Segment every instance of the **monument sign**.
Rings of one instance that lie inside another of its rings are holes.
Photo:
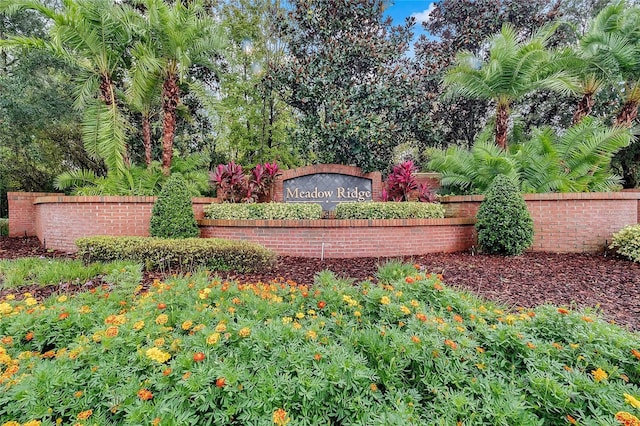
[[[317,173],[300,176],[283,181],[283,202],[316,203],[321,205],[324,211],[334,210],[337,204],[343,202],[363,202],[372,200],[372,183],[371,179],[355,176],[336,173]]]

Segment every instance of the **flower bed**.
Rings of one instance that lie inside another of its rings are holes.
[[[429,424],[436,418],[444,424],[616,424],[616,418],[634,421],[639,414],[640,336],[603,322],[591,313],[547,306],[531,310],[509,310],[446,287],[439,278],[411,265],[390,263],[378,270],[379,283],[364,282],[356,286],[327,272],[318,275],[312,288],[282,279],[267,283],[235,283],[201,274],[156,281],[148,291],[140,292],[140,270],[132,267],[115,270],[106,278],[113,286],[71,296],[61,295],[39,302],[28,294],[10,295],[0,302],[0,422],[38,425],[71,424],[87,421],[92,424],[277,424],[341,424],[348,425]]]

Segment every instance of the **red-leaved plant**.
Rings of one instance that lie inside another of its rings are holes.
[[[394,166],[392,170],[388,176],[382,194],[383,201],[409,201],[410,195],[412,191],[417,190],[417,199],[422,202],[432,202],[436,201],[436,196],[429,185],[423,183],[419,185],[416,180],[415,173],[417,169],[412,160],[407,160]]]
[[[241,165],[235,164],[233,161],[225,165],[218,165],[214,172],[210,172],[211,179],[216,187],[218,197],[224,201],[233,203],[244,202],[264,202],[270,200],[272,186],[279,169],[275,162],[262,165],[258,164],[252,171],[248,178],[244,173]]]

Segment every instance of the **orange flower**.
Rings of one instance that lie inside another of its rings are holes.
[[[119,331],[118,327],[114,326],[112,326],[106,329],[105,334],[107,337],[115,337],[118,335]]]
[[[326,307],[326,302],[324,301],[320,301],[317,303],[317,307],[320,309],[322,309]]]
[[[637,349],[632,349],[631,351],[633,355],[634,356],[638,359],[640,360],[640,351],[636,350]]]
[[[615,419],[617,420],[625,426],[640,426],[640,419],[639,419],[635,416],[627,412],[619,412],[615,414]]]
[[[195,362],[199,362],[204,361],[205,357],[205,354],[202,352],[197,352],[193,355],[193,359]]]
[[[321,354],[317,353],[315,353],[314,356],[314,360],[316,361],[320,361],[322,357]]]
[[[166,309],[167,305],[164,303],[158,303],[157,308],[161,310]]]
[[[221,378],[217,378],[216,383],[216,387],[221,388],[222,388],[226,385],[226,381],[224,377],[219,377]]]
[[[563,315],[565,315],[569,313],[569,311],[567,309],[563,308],[558,308],[557,312]]]
[[[405,279],[406,283],[409,283],[410,284],[414,282],[414,278],[412,277],[406,277]]]
[[[577,423],[576,419],[571,416],[572,415],[567,415],[566,418],[569,423],[573,425],[576,425]]]
[[[533,343],[529,342],[526,343],[526,344],[528,348],[533,349],[537,348],[536,347]]]
[[[370,390],[373,392],[377,392],[378,390],[378,388],[376,384],[375,383],[371,383],[370,386]]]
[[[273,412],[273,423],[278,426],[283,426],[287,425],[290,421],[290,417],[289,419],[288,414],[283,408],[279,408]]]
[[[162,376],[167,376],[171,374],[172,373],[172,369],[170,368],[168,368],[164,370],[162,374],[164,375]]]
[[[83,391],[79,390],[74,393],[74,397],[79,398],[84,394]]]
[[[455,314],[457,315],[454,315],[453,320],[454,318],[454,321],[461,323],[463,322],[463,318],[459,315]]]
[[[60,314],[59,314],[58,318],[59,320],[63,320],[69,317],[69,313],[65,312],[64,312]]]
[[[444,343],[452,349],[454,350],[457,349],[457,344],[453,341],[449,339],[446,339]]]
[[[140,389],[137,394],[137,395],[141,400],[146,401],[150,400],[154,397],[153,396],[152,392],[147,389]]]
[[[92,414],[92,410],[91,409],[80,412],[77,416],[77,418],[80,420],[85,420],[89,418]]]
[[[442,284],[441,286],[439,282],[435,282],[437,283],[434,283],[434,289],[438,291],[442,291],[443,289]]]
[[[25,336],[25,340],[27,341],[31,341],[33,339],[34,335],[34,333],[30,331],[31,332],[28,332]]]
[[[411,338],[412,342],[416,343],[416,344],[421,342],[420,338],[417,336],[413,335]]]
[[[415,315],[417,319],[423,322],[426,322],[427,320],[427,318],[425,314],[423,313],[418,313]]]

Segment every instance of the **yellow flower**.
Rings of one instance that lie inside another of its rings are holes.
[[[301,319],[303,319],[305,316],[305,314],[301,312],[299,312],[295,314],[296,318]]]
[[[593,370],[591,372],[595,381],[598,382],[599,382],[608,378],[608,374],[603,370],[601,368],[597,368],[599,369]]]
[[[388,305],[390,302],[390,300],[388,296],[382,296],[380,300],[380,303],[383,305]]]
[[[294,321],[293,326],[295,329],[299,329],[303,327],[302,326],[299,322],[295,322]]]
[[[157,325],[163,325],[167,323],[168,321],[168,317],[166,314],[162,314],[158,316],[155,321]]]
[[[145,325],[145,322],[141,320],[134,323],[133,328],[133,329],[137,331],[143,329]]]
[[[66,299],[68,299],[66,295],[62,295],[57,298],[58,303],[59,302],[62,303],[66,301],[68,300]]]
[[[10,314],[13,310],[13,308],[9,303],[3,302],[4,303],[0,303],[0,315],[6,315]]]
[[[193,322],[189,320],[182,322],[181,328],[186,331],[187,330],[188,330],[193,326]]]
[[[283,408],[278,408],[273,414],[273,423],[278,426],[283,426],[287,425],[290,421],[290,417],[289,419],[288,414]]]
[[[20,426],[20,423],[16,421],[10,421],[3,423],[2,426]]]
[[[115,337],[118,335],[119,331],[118,327],[114,326],[107,328],[105,334],[108,337]]]
[[[306,334],[307,338],[313,340],[317,339],[317,333],[315,331],[311,330],[309,330]]]
[[[169,353],[161,351],[161,350],[155,347],[152,348],[148,349],[146,352],[146,356],[150,359],[161,364],[167,361],[172,357]]]
[[[411,312],[411,310],[407,307],[403,305],[402,305],[400,309],[403,314],[405,315],[409,315]]]
[[[37,300],[32,297],[27,297],[24,301],[27,306],[33,306],[37,304],[38,303]]]
[[[225,332],[227,329],[225,324],[221,322],[221,323],[218,324],[215,329],[216,332],[221,333]]]
[[[91,310],[88,305],[84,305],[79,309],[79,313],[83,314],[87,314],[91,312]]]
[[[41,421],[37,420],[32,420],[22,424],[24,425],[21,426],[39,426],[41,425]]]
[[[8,294],[5,296],[5,300],[15,300],[15,295],[13,294]]]
[[[165,343],[165,339],[163,338],[158,338],[154,340],[154,345],[157,347],[163,346]]]
[[[247,327],[243,327],[245,328],[240,329],[238,333],[240,337],[241,337],[245,338],[250,336],[251,332],[251,330]]]
[[[283,317],[282,319],[282,323],[284,324],[288,324],[292,322],[292,317]]]
[[[219,341],[220,335],[220,333],[213,333],[206,338],[206,343],[210,345],[214,345],[215,344]]]
[[[625,393],[624,395],[625,401],[635,408],[638,409],[640,409],[640,401],[633,397],[632,395],[628,394]]]
[[[360,311],[355,311],[354,314],[354,316],[359,318],[362,315]]]
[[[615,419],[622,423],[625,426],[640,426],[640,419],[639,419],[635,416],[627,412],[619,412],[615,414]]]

